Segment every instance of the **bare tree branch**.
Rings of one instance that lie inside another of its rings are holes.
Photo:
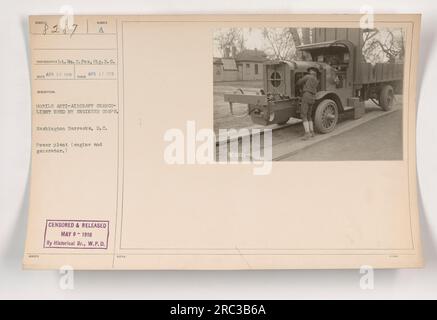
[[[266,52],[271,59],[284,60],[290,60],[294,58],[295,54],[295,47],[296,47],[293,34],[289,28],[264,28],[262,34],[265,40],[267,45]]]
[[[245,41],[242,28],[230,28],[228,29],[224,29],[219,32],[215,34],[214,40],[217,44],[217,48],[218,48],[223,58],[225,56],[228,49],[231,50],[235,46],[238,51],[242,51],[245,46]]]
[[[402,29],[389,29],[375,30],[375,29],[363,33],[363,44],[362,51],[363,55],[367,61],[372,63],[385,62],[393,62],[397,59],[403,60],[404,56],[404,34]]]

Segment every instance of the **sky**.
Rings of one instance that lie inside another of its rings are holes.
[[[264,41],[264,39],[262,35],[262,29],[260,28],[243,28],[243,33],[245,41],[245,45],[247,49],[254,49],[256,48],[260,50],[264,50],[266,49],[266,45]],[[216,42],[214,43],[214,57],[220,57],[222,53],[218,50]],[[222,29],[218,29],[214,32],[219,32],[220,30],[224,30],[227,28],[220,28]]]

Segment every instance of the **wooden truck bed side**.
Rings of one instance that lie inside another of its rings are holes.
[[[356,84],[363,84],[374,83],[387,82],[399,80],[403,80],[403,71],[404,63],[378,63],[374,66],[369,63],[360,63],[358,66],[359,70],[356,74]]]

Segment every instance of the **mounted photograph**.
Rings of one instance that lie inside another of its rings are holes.
[[[401,28],[374,28],[370,29],[350,28],[261,28],[215,28],[213,35],[214,51],[213,60],[214,126],[217,154],[223,150],[238,150],[239,158],[247,158],[242,143],[253,139],[255,132],[271,130],[271,144],[272,160],[301,161],[403,160],[402,99],[406,32]]]

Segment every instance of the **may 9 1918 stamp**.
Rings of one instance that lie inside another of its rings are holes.
[[[76,249],[108,249],[109,225],[109,221],[101,220],[46,220],[46,223],[44,235],[44,248]]]

